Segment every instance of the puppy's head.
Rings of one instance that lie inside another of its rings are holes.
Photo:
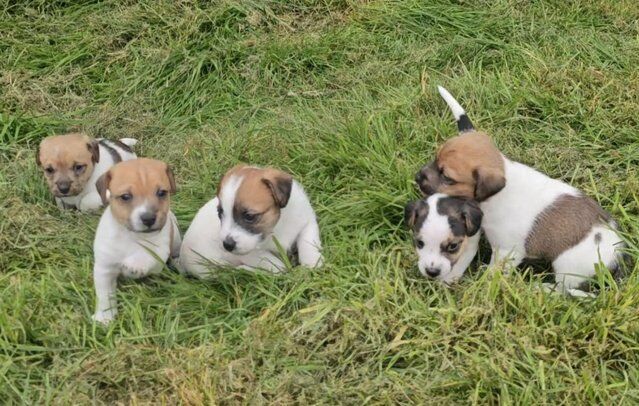
[[[36,162],[42,168],[45,178],[52,193],[57,197],[75,196],[82,191],[93,172],[94,166],[99,160],[99,147],[96,141],[83,134],[75,133],[64,135],[47,137],[42,141],[36,154]]]
[[[415,180],[420,189],[425,196],[438,193],[469,198],[481,202],[499,192],[505,185],[504,164],[502,156],[490,138],[485,134],[472,131],[457,136],[449,140],[440,148],[434,161],[423,166],[416,175]]]
[[[161,161],[144,158],[121,162],[115,165],[98,179],[96,186],[104,203],[109,203],[111,211],[118,222],[134,232],[151,232],[159,230],[165,225],[169,208],[170,196],[176,189],[173,173],[168,165]]]
[[[483,215],[476,201],[468,199],[448,196],[441,194],[435,194],[425,199],[408,203],[405,209],[405,222],[413,232],[415,246],[419,257],[418,266],[420,273],[424,276],[435,278],[446,283],[451,283],[455,281],[455,277],[451,272],[453,267],[459,259],[467,246],[468,238],[474,235],[479,231]]]
[[[280,217],[280,211],[287,205],[291,193],[293,180],[290,174],[271,168],[258,168],[241,165],[233,168],[224,175],[218,189],[219,205],[217,209],[221,224],[221,242],[225,250],[239,255],[245,254],[256,248],[259,243],[271,234]]]

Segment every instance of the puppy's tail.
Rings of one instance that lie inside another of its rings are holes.
[[[447,104],[451,110],[457,122],[458,130],[460,133],[463,132],[473,131],[474,127],[463,108],[451,94],[442,86],[438,86],[438,90],[441,96]]]
[[[133,138],[121,138],[119,141],[128,146],[131,147],[135,146],[137,144],[138,140]]]

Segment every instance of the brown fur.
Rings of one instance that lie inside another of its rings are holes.
[[[93,172],[95,164],[99,161],[99,147],[96,141],[81,133],[73,133],[71,134],[47,137],[41,142],[36,157],[36,162],[42,169],[51,192],[57,197],[78,195],[85,187]],[[60,193],[59,185],[68,185],[70,190],[67,194]],[[74,170],[79,165],[84,167],[81,171]]]
[[[552,261],[563,252],[579,243],[592,229],[593,225],[610,223],[611,217],[594,200],[586,196],[574,196],[565,194],[558,197],[554,202],[538,215],[525,243],[527,255],[532,258],[542,258]]]
[[[108,200],[113,214],[118,222],[130,228],[130,215],[134,209],[145,202],[156,211],[157,220],[154,228],[159,229],[163,227],[166,221],[170,205],[170,194],[175,192],[175,185],[170,167],[162,161],[144,158],[121,162],[115,165],[95,183],[105,203],[107,199],[105,191],[111,192]],[[169,192],[163,199],[157,195],[159,190],[165,190]],[[130,194],[132,198],[127,201],[122,200],[121,195]]]
[[[250,225],[251,231],[255,233],[268,234],[275,226],[279,219],[281,208],[285,207],[290,196],[292,181],[291,175],[273,168],[259,168],[242,165],[237,165],[231,169],[223,176],[218,189],[218,196],[228,180],[234,175],[243,177],[242,182],[236,193],[233,215],[238,223],[243,213],[247,212],[259,215],[259,219],[255,223]]]
[[[417,175],[416,180],[420,188],[426,196],[437,192],[455,196],[471,198],[479,201],[483,201],[496,193],[505,186],[504,163],[501,154],[488,135],[478,132],[472,132],[459,135],[448,140],[439,150],[435,161],[423,167]]]

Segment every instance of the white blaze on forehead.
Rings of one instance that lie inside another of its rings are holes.
[[[445,195],[439,194],[434,194],[428,198],[427,203],[428,201],[429,208],[426,220],[423,222],[418,234],[423,240],[427,249],[439,252],[440,248],[440,244],[450,236],[450,225],[448,221],[448,217],[440,214],[437,210],[437,204],[440,198]]]
[[[139,231],[146,229],[147,227],[143,224],[140,216],[146,212],[150,211],[148,201],[145,199],[142,203],[135,207],[131,212],[129,219],[130,223],[134,230]]]
[[[243,180],[242,176],[232,175],[223,185],[219,194],[220,202],[223,212],[222,221],[222,229],[228,232],[233,220],[233,209],[237,192]]]

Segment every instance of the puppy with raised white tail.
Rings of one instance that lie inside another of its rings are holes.
[[[597,203],[577,189],[563,182],[551,178],[527,166],[506,158],[497,148],[488,135],[475,130],[465,111],[446,89],[439,87],[440,93],[454,114],[460,134],[447,141],[438,151],[434,161],[422,167],[415,179],[424,194],[443,193],[477,200],[484,215],[482,228],[492,248],[491,266],[500,262],[514,267],[526,258],[544,259],[552,262],[557,290],[584,297],[585,292],[578,290],[581,284],[594,275],[599,264],[613,270],[619,266],[622,258],[623,243],[617,232],[617,224]]]
[[[132,148],[138,141],[134,139],[126,138],[115,141],[103,139],[92,139],[85,134],[77,133],[47,137],[42,141],[36,154],[36,162],[42,169],[50,190],[54,196],[58,207],[65,209],[76,208],[82,211],[93,211],[101,208],[103,204],[95,185],[97,180],[116,163],[137,158]]]
[[[104,324],[109,322],[117,315],[116,289],[118,277],[141,278],[161,271],[167,259],[175,259],[179,254],[181,240],[176,218],[170,210],[170,196],[176,189],[173,173],[166,163],[156,160],[142,158],[119,163],[107,171],[97,182],[97,189],[105,204],[109,203],[99,222],[94,242],[94,279],[97,301],[96,310],[93,319]]]
[[[284,263],[278,255],[279,247],[288,253],[297,251],[300,265],[316,268],[322,264],[320,233],[314,211],[301,185],[288,174],[274,168],[260,168],[243,165],[238,165],[227,172],[221,180],[216,197],[204,205],[196,215],[184,236],[179,262],[181,270],[200,278],[209,276],[212,266],[232,266],[250,269],[260,268],[273,272],[284,270]]]
[[[442,194],[433,194],[427,198],[414,202],[409,202],[405,208],[405,221],[407,225],[413,232],[415,246],[418,256],[418,269],[423,276],[436,279],[448,285],[458,281],[462,276],[477,252],[480,236],[480,230],[482,219],[482,212],[477,202],[470,199],[449,196]]]

